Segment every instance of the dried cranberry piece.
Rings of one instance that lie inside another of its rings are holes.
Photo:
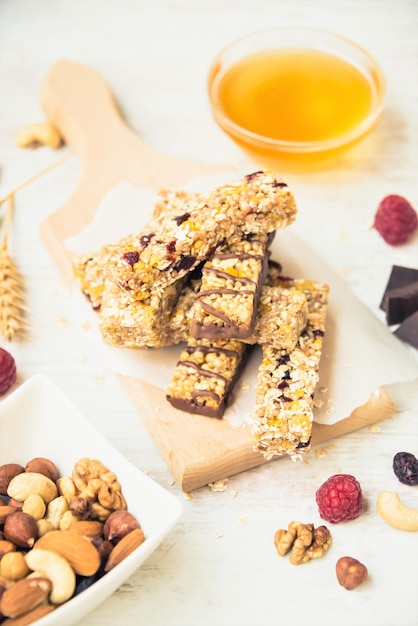
[[[173,218],[177,225],[179,226],[184,222],[188,220],[190,216],[190,213],[187,212],[183,214],[174,218]]]
[[[277,386],[278,389],[282,390],[288,387],[289,385],[286,380],[282,380]]]
[[[418,485],[418,460],[412,453],[404,452],[398,452],[393,459],[393,470],[396,476],[401,483],[412,486]]]
[[[189,269],[193,266],[196,261],[196,256],[180,255],[180,257],[174,266],[174,270],[178,272]]]
[[[394,194],[384,197],[379,205],[374,220],[374,227],[388,244],[395,246],[400,245],[406,242],[418,227],[418,215],[410,203],[404,197]]]
[[[144,248],[148,247],[149,244],[151,240],[155,235],[156,234],[152,233],[147,235],[142,235],[139,240],[140,245]]]
[[[245,176],[245,180],[249,182],[258,177],[258,176],[263,174],[263,171],[260,170],[249,174]]]
[[[171,240],[166,246],[167,252],[170,254],[174,254],[176,250],[176,240]]]
[[[12,355],[6,350],[0,347],[0,395],[5,394],[13,385],[16,381],[17,376],[16,365],[15,361]]]
[[[132,267],[138,262],[139,258],[139,253],[136,251],[131,251],[124,253],[121,258]]]

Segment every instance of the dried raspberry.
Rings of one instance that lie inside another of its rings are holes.
[[[354,476],[347,474],[337,474],[329,478],[316,492],[316,500],[321,518],[329,522],[336,523],[347,521],[354,519],[359,515],[362,507],[363,501],[361,486]]]
[[[393,471],[400,482],[404,484],[413,486],[418,485],[418,460],[412,453],[404,452],[397,452],[393,459]]]
[[[382,200],[375,215],[374,223],[374,227],[387,243],[394,246],[404,244],[418,227],[418,217],[416,212],[409,202],[403,197],[398,195],[389,195]]]
[[[17,374],[16,369],[16,365],[13,356],[9,352],[4,349],[0,347],[0,395],[5,394],[16,381]]]

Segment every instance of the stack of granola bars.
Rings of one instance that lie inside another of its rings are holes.
[[[270,260],[270,246],[276,231],[290,225],[296,218],[297,210],[294,198],[287,185],[272,173],[259,171],[205,194],[165,190],[160,192],[151,219],[144,230],[74,260],[74,275],[82,290],[98,313],[99,327],[104,340],[114,345],[132,348],[155,348],[181,343],[179,359],[167,389],[167,400],[178,409],[211,417],[222,418],[233,388],[245,364],[252,345],[260,344],[263,355],[258,374],[253,426],[254,445],[266,458],[286,454],[297,456],[309,449],[313,416],[313,396],[317,381],[327,306],[328,286],[314,281],[283,277],[280,265]]]

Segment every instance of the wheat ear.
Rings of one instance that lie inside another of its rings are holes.
[[[15,335],[23,333],[27,328],[24,316],[24,288],[22,279],[16,266],[9,254],[7,244],[12,214],[14,206],[14,195],[10,194],[7,199],[7,206],[4,218],[3,232],[0,244],[0,333],[4,336],[6,340],[11,341]]]

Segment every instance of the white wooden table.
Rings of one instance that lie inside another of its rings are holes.
[[[12,254],[26,280],[31,338],[7,346],[16,358],[20,383],[37,373],[47,374],[91,421],[129,460],[184,501],[184,513],[176,528],[139,571],[108,600],[82,622],[86,625],[221,626],[285,625],[300,626],[414,626],[418,624],[418,535],[388,528],[375,511],[375,499],[381,490],[397,490],[411,507],[418,508],[418,488],[403,487],[394,477],[390,465],[395,452],[406,449],[418,455],[418,421],[407,411],[400,411],[376,429],[359,431],[324,446],[325,456],[313,450],[304,464],[281,460],[228,479],[226,492],[214,492],[205,486],[186,498],[175,484],[118,380],[82,340],[82,334],[70,313],[69,294],[38,235],[41,222],[64,202],[77,184],[78,163],[73,158],[18,193],[10,245]],[[280,24],[320,26],[342,33],[367,48],[382,65],[388,84],[387,104],[380,125],[364,142],[325,171],[306,173],[282,172],[296,194],[300,208],[296,230],[342,275],[358,297],[383,321],[379,304],[392,264],[417,266],[417,239],[397,249],[389,246],[369,227],[379,201],[390,192],[404,195],[417,207],[418,109],[418,7],[409,0],[300,1],[264,0],[219,1],[1,0],[0,11],[0,196],[65,154],[43,149],[28,152],[13,145],[14,133],[24,124],[44,119],[38,100],[40,82],[54,61],[63,57],[93,66],[108,80],[129,122],[147,143],[164,152],[187,158],[254,168],[254,164],[220,131],[211,118],[205,90],[206,72],[216,51],[236,37],[256,29]],[[325,558],[297,568],[275,555],[273,533],[295,519],[320,524],[313,494],[326,477],[340,471],[354,474],[362,482],[367,508],[356,522],[332,527],[334,544]],[[338,556],[354,555],[368,565],[371,580],[355,591],[347,592],[338,585],[333,569]]]

